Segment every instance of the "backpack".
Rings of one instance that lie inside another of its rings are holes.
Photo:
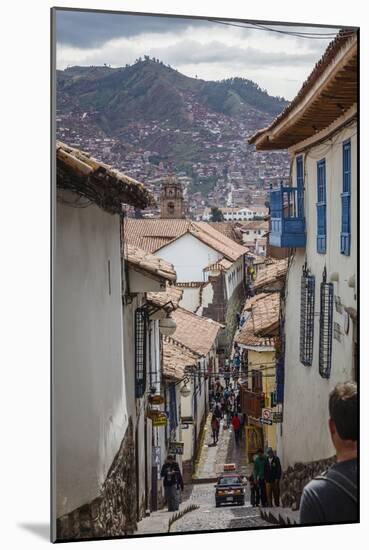
[[[337,487],[344,493],[357,505],[357,485],[344,475],[334,469],[331,469],[324,472],[319,476],[318,476],[313,479],[324,480],[329,482]]]

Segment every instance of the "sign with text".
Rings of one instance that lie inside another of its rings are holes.
[[[268,425],[272,425],[273,423],[272,418],[268,419],[261,417],[259,420],[261,424]]]
[[[281,423],[283,421],[283,417],[282,412],[274,412],[272,418],[274,423]]]
[[[183,453],[184,444],[183,442],[179,442],[173,441],[169,443],[169,453],[171,454],[175,454],[182,455]]]

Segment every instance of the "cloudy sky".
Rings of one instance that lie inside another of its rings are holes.
[[[337,28],[273,26],[274,31],[264,30],[246,23],[235,22],[226,24],[204,20],[102,13],[67,11],[56,11],[57,68],[62,69],[74,65],[102,65],[106,63],[116,67],[132,64],[138,57],[146,55],[157,58],[188,76],[211,80],[218,80],[235,76],[251,79],[273,95],[282,96],[289,100],[293,98],[337,31]],[[284,33],[311,33],[307,39]],[[316,33],[330,36],[326,38],[318,37]]]

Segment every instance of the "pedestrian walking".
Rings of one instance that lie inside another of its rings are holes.
[[[237,328],[241,327],[240,326],[240,322],[241,316],[239,312],[236,313],[236,318]]]
[[[216,417],[214,413],[212,416],[211,423],[212,434],[213,442],[214,446],[218,442],[219,434],[220,423],[217,417]]]
[[[248,479],[250,486],[250,502],[253,507],[255,507],[259,506],[260,497],[259,492],[258,482],[255,480],[253,475],[251,474]]]
[[[178,463],[175,461],[175,457],[172,455],[168,455],[166,460],[162,467],[161,472],[161,476],[163,479],[164,490],[166,503],[167,503],[168,511],[173,511],[178,510],[179,506],[179,490],[183,490],[183,480]]]
[[[214,412],[215,417],[219,420],[222,418],[222,412],[220,403],[218,402],[215,407]]]
[[[358,477],[357,450],[358,426],[357,387],[355,383],[348,382],[341,384],[337,384],[330,394],[329,399],[329,419],[328,423],[331,439],[336,450],[336,463],[321,475],[311,481],[304,487],[300,507],[300,524],[340,523],[358,522],[358,499],[357,495]]]
[[[232,424],[234,432],[235,438],[235,442],[238,447],[240,439],[241,423],[240,418],[239,418],[237,413],[235,413],[232,419]]]
[[[259,490],[260,494],[261,506],[265,507],[267,503],[266,497],[265,476],[265,468],[266,458],[264,454],[263,449],[259,448],[257,452],[257,455],[254,460],[253,477],[258,483]]]
[[[226,386],[226,388],[228,388],[230,380],[230,369],[229,365],[226,365],[224,369],[224,379]]]
[[[265,465],[265,473],[266,494],[268,507],[273,507],[273,499],[274,501],[274,505],[278,507],[279,506],[280,490],[280,481],[282,472],[279,457],[274,453],[273,449],[269,447],[267,450],[267,459]]]

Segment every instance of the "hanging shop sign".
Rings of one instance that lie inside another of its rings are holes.
[[[158,415],[158,416],[152,419],[152,422],[154,427],[165,426],[167,425],[167,415],[164,413],[161,414],[163,415]]]
[[[164,404],[164,398],[162,395],[158,394],[153,394],[155,395],[149,395],[148,399],[149,403],[155,405],[159,405]]]
[[[272,418],[274,423],[281,423],[283,420],[283,416],[282,412],[274,412]]]
[[[266,419],[262,417],[259,420],[261,424],[268,425],[272,425],[273,423],[272,419],[270,418],[271,419]]]
[[[153,426],[165,426],[167,423],[167,416],[165,412],[157,410],[149,410],[147,413],[147,418],[151,419],[153,424]]]
[[[181,455],[183,454],[184,444],[185,443],[181,442],[171,441],[173,442],[169,442],[169,454],[176,454]]]

